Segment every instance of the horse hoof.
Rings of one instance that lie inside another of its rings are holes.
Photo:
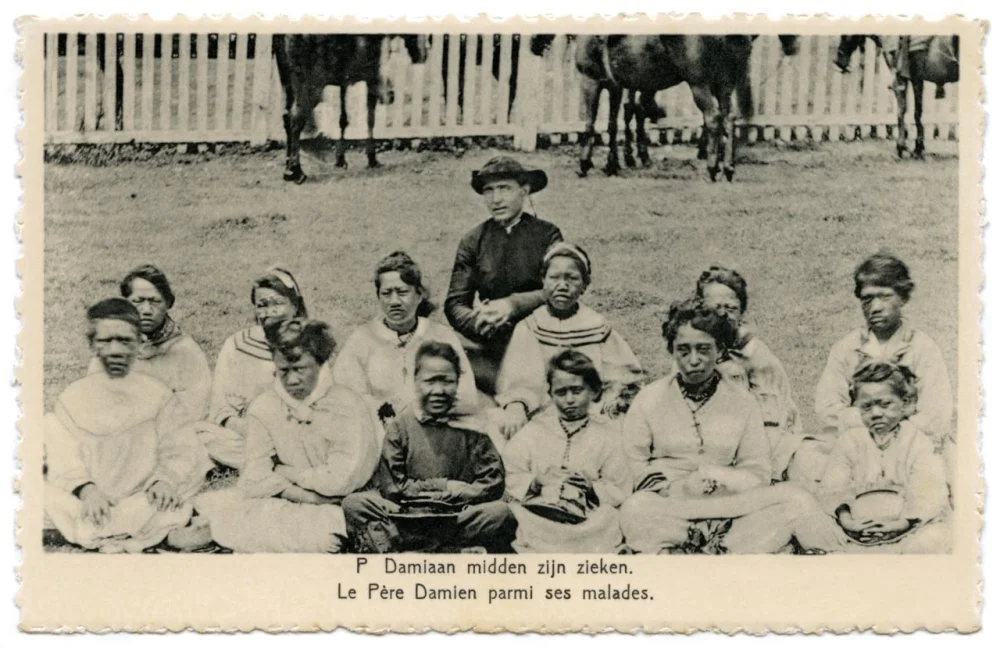
[[[367,165],[369,169],[373,169],[381,167],[381,164],[375,159],[373,158],[368,160],[368,165]],[[346,167],[346,163],[344,166]]]
[[[897,148],[897,154],[899,158],[903,158],[905,153],[907,150],[905,146],[900,145],[900,146],[895,147]]]
[[[296,184],[302,184],[306,180],[306,176],[301,169],[292,169],[290,170],[286,170],[283,175],[283,180],[287,182],[293,182]]]
[[[588,172],[594,167],[593,163],[589,160],[584,160],[580,162],[580,167],[577,173],[579,177],[583,178],[587,176]]]
[[[616,165],[607,165],[603,170],[606,176],[615,176],[619,175],[620,170],[620,166]]]
[[[626,167],[631,168],[635,168],[636,164],[635,158],[630,155],[624,157],[624,162]]]
[[[699,149],[697,156],[698,161],[699,160],[706,160],[708,159],[708,155],[707,150],[701,149]]]
[[[640,162],[644,168],[648,168],[652,166],[651,158],[647,155],[640,155]]]
[[[336,168],[345,168],[345,170],[348,166],[346,159],[342,158],[338,158],[335,163]]]
[[[728,168],[723,170],[724,175],[727,181],[732,182],[734,175],[734,169],[728,169]]]
[[[716,182],[719,171],[719,169],[717,168],[709,168],[708,171],[710,178],[712,182]]]

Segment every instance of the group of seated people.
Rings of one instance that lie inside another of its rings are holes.
[[[120,294],[89,307],[87,336],[94,356],[87,375],[68,386],[45,419],[45,514],[68,542],[102,552],[179,551],[288,552],[584,552],[599,553],[944,552],[950,545],[949,453],[953,443],[951,386],[940,348],[901,316],[914,286],[905,263],[888,253],[875,254],[857,266],[853,284],[867,322],[834,345],[815,392],[821,429],[805,432],[783,365],[744,321],[748,306],[747,283],[737,271],[714,266],[699,275],[692,296],[674,303],[661,329],[672,367],[664,377],[649,382],[631,348],[605,318],[580,301],[591,282],[591,258],[580,246],[563,241],[560,229],[523,210],[527,197],[547,184],[545,173],[500,156],[472,175],[472,188],[483,196],[490,217],[460,242],[444,310],[449,326],[429,318],[434,309],[417,263],[406,252],[394,252],[377,263],[373,282],[381,313],[354,331],[339,349],[327,323],[309,318],[301,288],[288,270],[271,267],[250,288],[256,323],[225,340],[212,371],[201,348],[168,314],[176,298],[163,272],[149,264],[135,269],[121,281]],[[224,466],[239,471],[234,487],[206,490],[206,479]]]

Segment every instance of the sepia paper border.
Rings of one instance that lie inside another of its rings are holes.
[[[383,576],[371,564],[358,574],[356,556],[270,555],[199,555],[117,556],[43,553],[41,544],[43,317],[42,51],[39,38],[47,29],[108,31],[123,21],[129,30],[174,29],[254,32],[447,30],[453,21],[224,19],[159,21],[113,17],[50,21],[23,19],[20,23],[23,72],[21,84],[24,207],[20,216],[23,256],[18,269],[23,280],[19,311],[24,325],[20,336],[22,400],[19,489],[24,500],[18,523],[21,629],[28,631],[250,631],[307,631],[342,627],[364,632],[475,631],[692,632],[700,629],[748,633],[869,629],[879,632],[926,630],[974,631],[980,627],[980,539],[983,485],[978,447],[980,326],[982,168],[980,163],[984,124],[982,70],[986,24],[957,18],[936,22],[890,18],[857,20],[820,18],[790,18],[780,21],[743,15],[724,20],[669,16],[621,19],[462,21],[462,30],[525,32],[724,32],[836,34],[852,32],[958,33],[964,39],[961,51],[959,231],[958,438],[953,553],[939,556],[625,556],[632,575],[608,577],[610,583],[648,589],[655,599],[629,603],[531,601],[489,606],[484,602],[339,600],[337,584],[360,586],[379,580],[409,589],[417,579],[438,587],[468,578]],[[551,588],[553,580],[497,577],[479,586]],[[568,555],[525,555],[518,559],[531,566],[548,559],[575,565],[580,558]],[[593,586],[594,578],[568,575],[559,579],[560,587]],[[482,557],[448,556],[459,568]]]

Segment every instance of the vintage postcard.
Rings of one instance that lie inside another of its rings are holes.
[[[608,20],[419,21],[28,19],[22,20],[23,261],[19,546],[22,631],[288,630],[544,632],[976,631],[980,626],[979,286],[984,23],[971,20],[704,19],[665,17]]]

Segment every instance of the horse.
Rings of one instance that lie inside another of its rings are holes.
[[[592,157],[595,123],[601,90],[608,90],[610,109],[608,133],[609,155],[604,171],[610,176],[620,172],[617,145],[617,116],[625,89],[639,93],[639,101],[630,101],[629,105],[637,121],[637,139],[643,164],[649,164],[643,121],[646,114],[656,108],[653,98],[656,92],[687,82],[704,117],[709,177],[715,182],[720,170],[730,182],[734,175],[732,127],[730,113],[734,91],[741,101],[741,112],[750,112],[748,72],[751,49],[756,36],[746,35],[578,35],[575,62],[581,77],[581,84],[587,111],[586,129],[581,139],[579,176],[584,177],[593,166]],[[780,35],[785,55],[796,55],[800,46],[800,36]],[[540,34],[532,45],[533,51],[545,49],[555,36]]]
[[[336,167],[347,167],[345,155],[345,132],[348,125],[346,94],[349,86],[362,80],[367,86],[367,115],[368,135],[366,153],[369,168],[379,167],[373,133],[376,107],[380,99],[385,103],[391,103],[391,84],[381,71],[383,41],[393,36],[385,34],[281,34],[273,36],[273,46],[280,80],[285,96],[284,126],[286,134],[286,160],[283,180],[300,184],[306,180],[299,161],[301,133],[310,115],[321,99],[324,86],[335,85],[340,88],[340,137],[336,151]],[[402,36],[411,61],[418,64],[426,61],[428,48],[426,36],[408,34]]]
[[[959,82],[958,56],[959,52],[959,39],[958,35],[925,37],[911,36],[892,37],[873,35],[842,35],[840,40],[834,64],[844,73],[850,72],[850,59],[855,50],[863,48],[866,39],[871,38],[884,56],[888,67],[895,73],[892,88],[897,100],[897,116],[898,124],[896,138],[897,155],[902,158],[907,149],[906,143],[907,131],[904,120],[907,108],[907,86],[912,84],[914,99],[914,117],[916,128],[916,137],[913,154],[916,159],[922,158],[925,149],[922,119],[924,82],[928,81],[937,85],[936,99],[944,97],[944,84]],[[890,38],[908,39],[908,43],[900,42],[896,48],[891,47]],[[907,60],[903,61],[903,47],[906,47]]]
[[[464,35],[460,40],[458,60],[457,89],[459,111],[463,111],[466,76],[466,55],[471,41],[475,49],[475,65],[480,66],[484,65],[485,36],[481,34],[475,35]],[[508,82],[509,91],[508,95],[507,116],[508,121],[515,100],[517,89],[517,79],[519,63],[520,35],[515,33],[512,37],[512,45],[510,55],[510,76]],[[502,35],[493,33],[492,38],[493,47],[491,61],[491,73],[494,79],[499,80],[501,63],[501,43]],[[442,40],[443,57],[441,71],[445,99],[447,102],[448,90],[449,56],[450,36],[446,34]]]

